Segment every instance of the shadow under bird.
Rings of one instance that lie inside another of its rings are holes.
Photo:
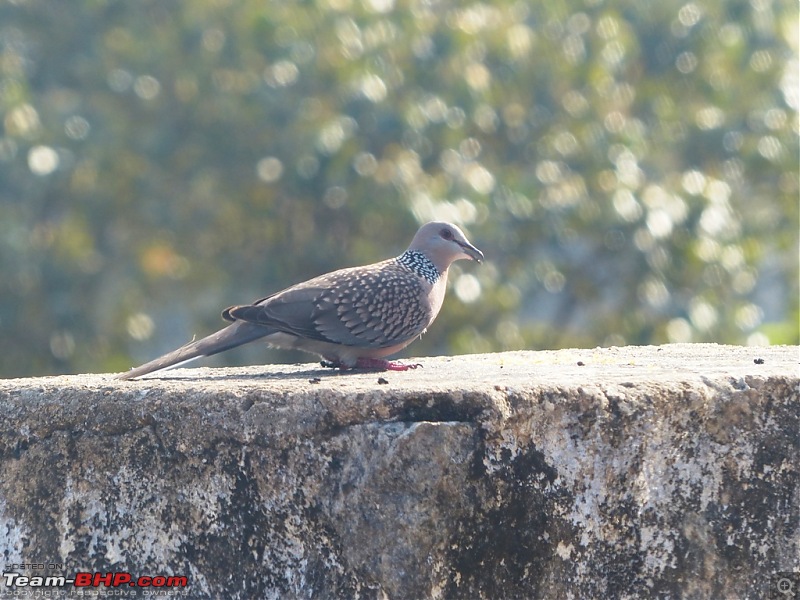
[[[484,256],[456,225],[443,222],[429,222],[418,230],[407,250],[399,256],[366,266],[341,269],[300,283],[250,304],[227,308],[221,316],[232,323],[219,331],[117,376],[118,379],[130,379],[183,364],[197,358],[213,355],[261,338],[272,346],[305,351],[323,357],[326,365],[343,369],[357,368],[403,371],[416,366],[391,362],[383,358],[398,352],[424,333],[437,316],[445,297],[448,269],[455,260],[466,259],[483,262]]]

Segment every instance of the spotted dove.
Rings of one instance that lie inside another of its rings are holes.
[[[344,369],[361,368],[384,370],[406,370],[415,366],[386,361],[384,357],[395,354],[424,333],[437,316],[444,299],[449,266],[458,259],[483,260],[483,253],[470,243],[457,225],[441,222],[429,222],[419,229],[407,250],[399,256],[371,265],[338,270],[295,285],[250,304],[227,308],[221,316],[232,323],[216,333],[189,343],[170,353],[117,376],[118,379],[130,379],[179,365],[203,356],[210,356],[260,338],[277,347],[298,349],[321,356],[327,365]]]

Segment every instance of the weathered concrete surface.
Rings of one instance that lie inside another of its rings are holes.
[[[187,598],[764,598],[773,574],[800,568],[799,388],[797,347],[746,348],[711,345],[675,345],[547,352],[527,352],[421,359],[424,368],[405,373],[334,374],[312,365],[278,365],[231,369],[185,369],[140,382],[117,382],[102,374],[0,381],[0,554],[5,563],[44,563],[63,563],[67,577],[78,571],[128,571],[134,576],[187,575]],[[142,588],[115,590],[130,597]],[[0,595],[19,593],[0,584]]]

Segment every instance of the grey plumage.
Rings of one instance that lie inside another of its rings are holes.
[[[117,376],[121,379],[130,379],[156,371],[176,366],[202,356],[210,356],[262,337],[273,346],[299,349],[322,356],[333,366],[404,370],[411,367],[386,361],[383,357],[396,353],[425,332],[437,315],[444,299],[449,265],[460,259],[483,260],[483,254],[470,243],[458,227],[449,223],[431,222],[420,227],[407,251],[397,257],[366,266],[341,269],[298,284],[248,305],[230,307],[223,312],[223,318],[233,323],[212,335],[186,345],[164,356]]]

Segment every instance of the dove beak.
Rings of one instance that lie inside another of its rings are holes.
[[[458,244],[462,249],[466,257],[471,259],[481,264],[484,260],[484,255],[479,249],[472,245],[466,242],[460,242],[459,240]]]

